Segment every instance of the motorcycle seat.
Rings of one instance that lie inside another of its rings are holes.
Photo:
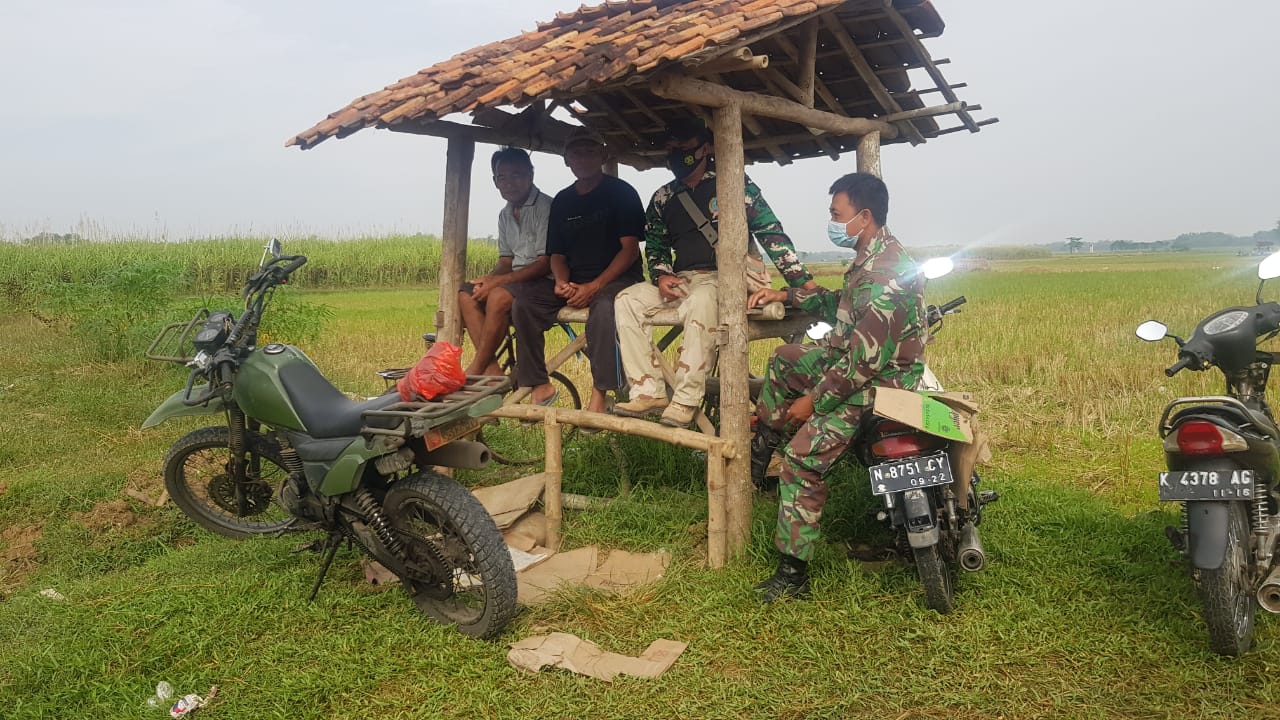
[[[352,400],[334,386],[313,366],[299,363],[280,368],[280,379],[293,404],[296,412],[311,438],[323,438],[356,437],[365,423],[361,414],[367,411],[382,409],[401,401],[398,392],[393,389],[378,397],[362,402]],[[386,428],[394,425],[394,420],[385,420]],[[374,422],[378,426],[385,426]]]

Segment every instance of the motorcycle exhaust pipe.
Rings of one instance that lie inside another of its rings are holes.
[[[1276,566],[1260,586],[1257,592],[1257,601],[1262,608],[1272,613],[1280,613],[1280,566]]]
[[[487,446],[480,442],[461,440],[456,440],[422,456],[422,464],[467,469],[483,469],[488,465],[491,459],[491,455]]]
[[[961,568],[968,572],[977,572],[983,569],[985,565],[985,556],[980,538],[974,523],[968,522],[961,529],[958,547],[958,558]]]

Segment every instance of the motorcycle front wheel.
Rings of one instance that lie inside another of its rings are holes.
[[[1240,656],[1251,647],[1256,610],[1251,585],[1249,535],[1250,531],[1245,501],[1227,502],[1227,541],[1224,561],[1217,570],[1199,569],[1197,587],[1203,606],[1203,616],[1208,629],[1210,647],[1213,652],[1227,656]]]
[[[279,533],[290,528],[297,522],[277,501],[280,489],[289,475],[277,444],[268,437],[246,432],[245,476],[239,480],[232,475],[229,430],[227,426],[214,426],[195,430],[177,441],[164,458],[164,481],[167,492],[179,509],[203,528],[220,535],[235,539]]]
[[[488,639],[498,635],[516,613],[516,579],[511,557],[493,520],[471,493],[452,479],[435,472],[423,470],[396,482],[386,494],[383,506],[393,530],[403,547],[402,561],[408,570],[409,577],[401,576],[402,583],[421,611],[440,623],[454,626],[466,636]]]

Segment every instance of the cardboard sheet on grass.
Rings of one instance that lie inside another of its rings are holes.
[[[619,673],[644,678],[656,677],[668,670],[687,647],[685,643],[663,639],[655,640],[638,658],[605,651],[597,645],[571,634],[555,632],[545,635],[527,638],[511,645],[507,658],[511,666],[534,674],[548,666],[557,667],[579,674],[611,682]]]
[[[961,392],[918,392],[894,388],[878,387],[874,391],[872,411],[876,414],[952,441],[947,453],[955,480],[957,501],[963,507],[967,507],[970,481],[975,466],[990,460],[989,437],[979,428],[977,419],[978,407],[971,393]]]
[[[496,486],[475,489],[473,493],[495,520],[512,554],[517,571],[518,601],[526,605],[539,604],[563,585],[578,585],[623,594],[637,587],[653,583],[662,576],[670,560],[670,553],[634,553],[613,549],[601,562],[601,551],[594,545],[558,553],[545,547],[546,519],[534,506],[540,497],[544,484],[540,476],[531,476]]]

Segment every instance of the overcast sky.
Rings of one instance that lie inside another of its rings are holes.
[[[326,0],[2,0],[0,15],[0,238],[20,237],[43,231],[175,238],[253,232],[352,236],[391,232],[440,232],[445,140],[369,129],[304,152],[283,143],[349,101],[476,45],[507,38],[578,4],[575,0],[389,0],[356,4]],[[1280,221],[1280,61],[1274,31],[1280,24],[1278,0],[1071,0],[933,0],[948,27],[942,37],[926,42],[951,82],[967,82],[960,97],[1001,120],[977,134],[955,133],[916,147],[895,144],[883,152],[883,171],[891,192],[890,227],[909,245],[1051,242],[1075,234],[1090,240],[1161,240],[1189,231],[1255,232]],[[855,169],[851,156],[748,169],[802,250],[826,249],[826,189],[835,177]],[[500,201],[488,180],[487,158],[494,148],[480,145],[472,184],[471,235],[494,234]],[[534,154],[539,186],[552,193],[572,180],[557,156]],[[670,175],[623,171],[645,198]]]

